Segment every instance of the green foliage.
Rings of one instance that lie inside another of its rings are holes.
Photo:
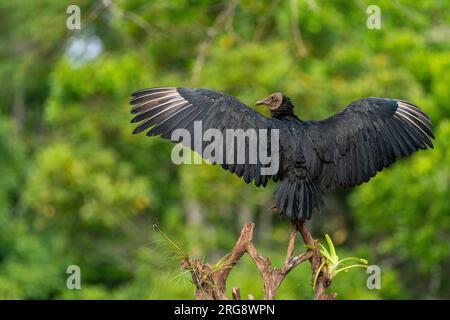
[[[128,217],[137,214],[149,206],[150,188],[146,179],[131,176],[131,169],[124,163],[117,162],[117,158],[112,152],[97,150],[94,157],[89,157],[90,153],[85,153],[80,150],[75,155],[75,150],[69,146],[62,143],[49,146],[36,156],[36,163],[29,176],[25,196],[25,200],[29,207],[40,213],[48,220],[73,226],[79,223],[96,226],[105,226],[110,227],[118,225]]]
[[[374,244],[374,250],[380,262],[382,256],[388,260],[387,267],[394,268],[398,264],[410,262],[401,275],[406,283],[412,283],[419,288],[431,286],[429,296],[441,294],[447,290],[448,282],[446,267],[450,261],[450,244],[448,240],[448,230],[450,230],[450,205],[448,201],[450,182],[450,168],[448,161],[450,154],[450,146],[448,138],[450,131],[450,122],[444,120],[436,131],[437,138],[434,151],[427,154],[423,153],[407,160],[401,161],[401,165],[396,166],[380,174],[380,176],[369,184],[363,186],[350,197],[356,224],[362,239],[379,239]],[[415,278],[420,277],[427,277],[432,273],[437,279],[432,278],[416,283]],[[406,186],[402,190],[399,186]]]
[[[152,228],[155,222],[190,255],[216,261],[230,250],[244,221],[255,220],[256,245],[277,264],[282,264],[290,223],[271,214],[273,183],[265,189],[252,186],[212,165],[176,166],[170,162],[171,143],[132,135],[128,99],[131,92],[144,87],[167,85],[208,87],[234,94],[249,105],[273,91],[281,91],[289,95],[297,106],[297,114],[304,119],[321,119],[339,111],[352,100],[366,96],[384,96],[409,100],[420,106],[430,115],[435,128],[436,148],[400,161],[363,186],[329,195],[324,212],[312,219],[313,232],[316,236],[329,232],[341,256],[362,256],[381,267],[381,290],[368,290],[365,272],[350,272],[344,277],[336,277],[331,288],[342,299],[419,298],[449,298],[450,228],[449,186],[450,180],[450,45],[448,41],[450,18],[450,1],[377,1],[382,13],[382,30],[366,29],[366,8],[373,2],[362,0],[340,1],[273,1],[240,0],[232,14],[220,19],[231,1],[167,1],[119,0],[106,9],[100,1],[80,0],[82,27],[81,31],[69,31],[65,24],[67,3],[57,1],[17,1],[0,3],[0,29],[9,31],[0,34],[0,136],[0,298],[125,299],[192,298],[193,289],[188,274],[180,274],[177,258]],[[293,270],[280,289],[279,299],[300,299],[313,297],[309,265]],[[239,286],[243,295],[250,293],[261,299],[262,285],[250,260],[245,258],[231,274],[228,287]],[[73,40],[88,41],[92,36],[100,40],[101,54],[91,59],[81,59],[68,53]],[[73,264],[80,265],[82,272],[82,290],[72,291],[66,288],[66,267]],[[293,27],[299,30],[306,52],[301,54],[299,39],[293,36]],[[298,4],[298,22],[292,12],[294,2]]]
[[[320,248],[320,252],[324,260],[318,269],[314,277],[313,285],[313,289],[315,289],[319,275],[323,268],[326,267],[327,272],[329,273],[330,279],[332,279],[338,274],[343,271],[346,272],[350,269],[355,268],[367,268],[368,261],[364,259],[355,257],[347,257],[343,259],[339,259],[339,256],[337,255],[335,247],[329,235],[325,234],[326,241],[328,246],[328,248],[323,245],[324,244],[319,244]],[[350,261],[356,262],[356,264],[346,265]]]

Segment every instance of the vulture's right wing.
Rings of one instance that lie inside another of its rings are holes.
[[[366,182],[378,172],[392,164],[396,159],[406,156],[420,149],[433,148],[432,139],[434,138],[431,123],[428,116],[418,107],[406,101],[380,98],[367,98],[354,101],[341,112],[325,120],[305,122],[305,132],[302,146],[308,168],[313,178],[318,180],[324,190],[331,190],[337,187],[349,187]]]
[[[268,133],[274,126],[274,121],[261,115],[232,96],[207,89],[194,89],[170,87],[164,88],[154,88],[146,89],[133,93],[133,99],[129,102],[133,105],[131,113],[136,115],[131,122],[141,122],[132,133],[138,133],[148,129],[147,136],[161,135],[163,139],[171,139],[173,132],[177,129],[186,129],[194,139],[194,122],[199,121],[203,134],[209,129],[216,129],[220,131],[225,141],[227,129],[240,129],[244,131],[252,128],[259,135],[259,129],[266,129]],[[224,145],[221,164],[224,168],[244,179],[247,183],[254,181],[257,186],[261,185],[265,186],[271,175],[261,174],[261,168],[266,167],[259,160],[255,163],[249,161],[249,139],[245,139],[245,145],[241,145],[231,150]],[[191,141],[190,148],[201,154],[207,142],[203,142],[201,150],[197,150],[200,146]],[[245,152],[245,163],[237,163],[237,152]],[[227,164],[226,160],[233,151],[234,164]],[[270,146],[270,139],[267,145],[269,154]]]

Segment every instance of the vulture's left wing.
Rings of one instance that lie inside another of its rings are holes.
[[[261,115],[232,96],[207,89],[194,89],[170,87],[154,88],[146,89],[133,93],[133,97],[130,102],[132,106],[131,113],[136,115],[131,122],[141,122],[132,133],[139,133],[148,129],[147,136],[161,135],[163,139],[171,139],[173,132],[177,129],[186,129],[194,139],[194,122],[201,124],[202,134],[209,129],[217,129],[225,138],[227,129],[236,130],[240,129],[245,132],[249,129],[254,129],[257,134],[259,129],[266,129],[268,133],[274,126],[274,121]],[[261,168],[266,166],[260,162],[254,163],[249,162],[249,140],[245,138],[245,144],[229,151],[224,145],[221,163],[222,167],[244,179],[247,183],[254,181],[257,186],[266,185],[270,176],[261,174]],[[190,144],[191,149],[201,154],[206,142],[201,145],[201,150],[197,150],[199,145],[194,140]],[[245,152],[245,163],[237,163],[237,152]],[[236,161],[229,164],[225,163],[228,156],[227,152],[234,152],[233,157]],[[215,161],[206,156],[207,160]],[[267,143],[268,149],[271,143]]]
[[[378,172],[392,164],[397,159],[408,155],[420,149],[433,148],[432,139],[434,138],[431,123],[428,116],[418,107],[406,101],[380,98],[365,98],[353,102],[341,112],[323,121],[313,121],[305,122],[304,140],[301,142],[307,166],[313,178],[318,180],[324,190],[331,190],[337,187],[349,187],[366,182]]]

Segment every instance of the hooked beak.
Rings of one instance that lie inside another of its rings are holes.
[[[268,101],[265,99],[261,100],[260,100],[255,103],[255,106],[265,105],[269,105]]]

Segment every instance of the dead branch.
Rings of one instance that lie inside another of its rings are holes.
[[[103,0],[102,2],[105,8],[107,8],[113,11],[119,15],[121,17],[127,20],[128,20],[136,25],[146,32],[149,37],[151,37],[155,35],[156,31],[154,27],[143,18],[139,15],[131,11],[127,11],[123,9],[111,0]]]
[[[298,57],[300,58],[304,57],[307,53],[307,49],[303,41],[299,25],[298,6],[298,0],[292,0],[290,1],[291,13],[291,31],[293,36],[294,42],[296,46],[297,52]]]
[[[196,287],[195,297],[199,300],[223,300],[227,299],[226,287],[227,278],[233,268],[245,253],[249,254],[256,266],[262,278],[264,286],[264,300],[275,300],[276,293],[288,273],[303,262],[309,260],[311,263],[312,277],[311,284],[323,260],[318,247],[318,243],[312,237],[304,222],[293,223],[290,234],[288,247],[286,257],[283,265],[279,268],[273,267],[269,257],[265,258],[260,255],[253,243],[253,235],[254,223],[249,222],[244,225],[239,238],[231,252],[222,259],[214,266],[207,263],[202,263],[198,260],[185,257],[182,262],[183,267],[191,272],[193,282]],[[315,299],[321,300],[335,299],[335,293],[327,293],[326,290],[331,284],[331,280],[325,267],[320,270],[315,289]],[[303,240],[307,246],[307,251],[294,255],[297,232],[301,234]],[[235,287],[232,290],[232,296],[234,300],[240,300],[241,296],[239,288]],[[249,294],[248,297],[253,299],[253,295]]]
[[[234,12],[240,0],[230,0],[225,8],[217,17],[212,26],[208,29],[206,39],[200,44],[199,51],[194,64],[191,81],[194,84],[198,82],[200,75],[202,69],[209,51],[212,42],[220,30],[225,27],[231,30],[231,22],[234,16]]]
[[[265,12],[261,14],[260,13],[259,17],[254,34],[253,39],[255,41],[259,41],[262,39],[266,32],[266,30],[268,26],[272,16],[277,12],[277,7],[279,6],[280,0],[273,0],[267,5],[267,9],[263,11]]]

